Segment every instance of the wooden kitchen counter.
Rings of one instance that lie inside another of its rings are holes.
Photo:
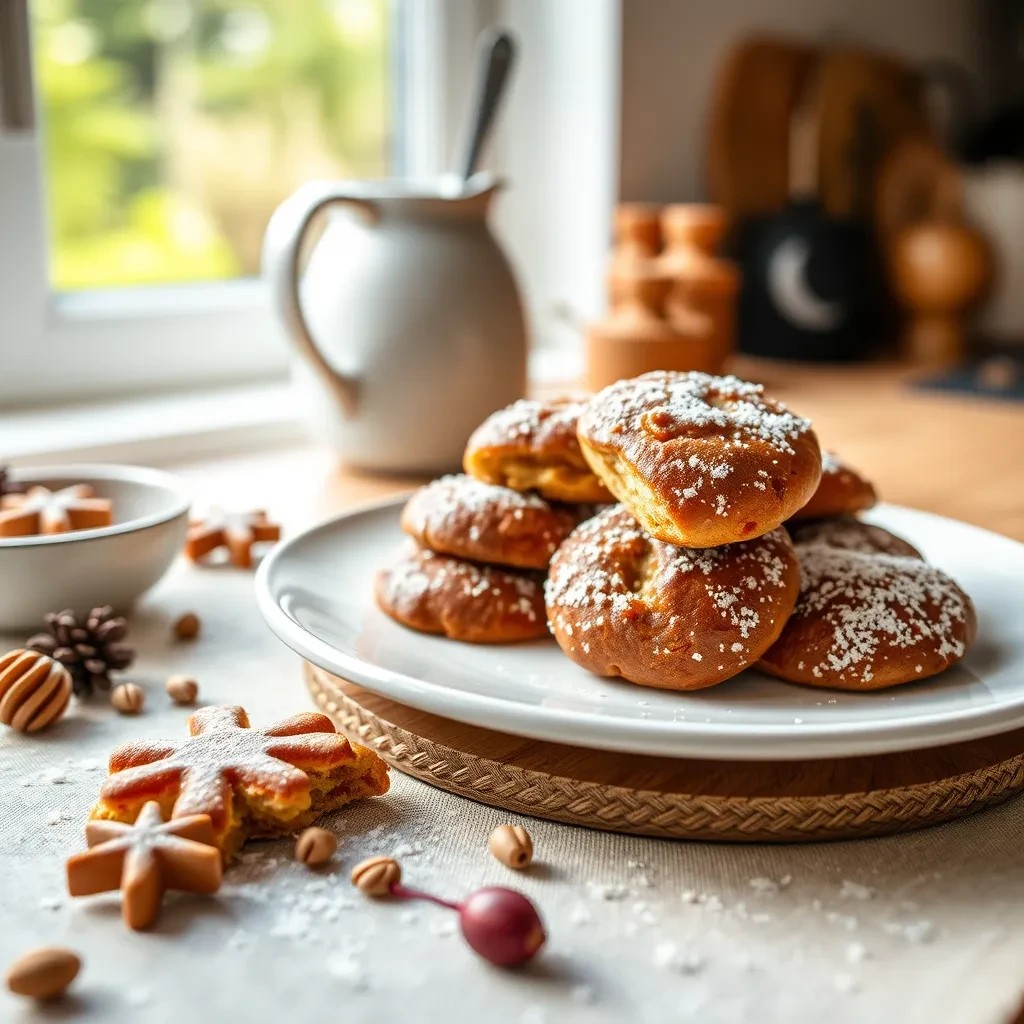
[[[962,520],[1024,541],[1024,404],[917,390],[908,386],[906,372],[883,366],[819,368],[746,360],[736,363],[737,374],[764,382],[770,391],[813,420],[822,446],[833,448],[873,480],[882,499]],[[290,530],[321,520],[348,507],[388,497],[412,486],[419,481],[341,470],[331,454],[311,444],[299,449],[282,449],[172,466],[190,479],[201,504],[214,499],[234,506],[265,505],[282,518]]]

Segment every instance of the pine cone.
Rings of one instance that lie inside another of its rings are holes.
[[[11,481],[8,467],[4,465],[0,465],[0,499],[6,494],[20,493],[23,489]]]
[[[79,624],[78,617],[70,610],[49,614],[44,618],[50,632],[37,634],[27,641],[26,647],[48,655],[67,668],[71,674],[75,695],[88,696],[96,688],[106,691],[111,687],[110,671],[127,669],[134,662],[135,650],[123,643],[127,630],[125,618],[113,616],[112,607],[93,608],[83,623]]]

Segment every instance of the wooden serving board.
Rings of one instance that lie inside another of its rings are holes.
[[[906,831],[963,816],[1003,801],[1024,789],[1024,729],[967,743],[904,753],[845,759],[773,762],[712,761],[628,755],[538,741],[462,724],[398,704],[306,663],[306,680],[317,703],[351,740],[375,748],[394,769],[451,792],[494,806],[526,815],[618,832],[681,839],[765,842],[836,840]]]

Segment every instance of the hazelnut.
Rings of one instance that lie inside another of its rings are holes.
[[[131,682],[116,685],[111,693],[111,703],[117,711],[123,714],[138,714],[142,709],[145,699],[145,694],[141,687]]]
[[[309,866],[319,866],[329,861],[337,850],[338,842],[336,835],[329,830],[319,827],[311,827],[306,829],[298,836],[295,846],[295,859]]]
[[[518,870],[527,867],[533,859],[533,846],[531,837],[524,827],[508,824],[495,827],[488,839],[488,848],[493,856],[508,867]]]
[[[200,620],[195,613],[189,612],[180,616],[174,623],[172,627],[175,637],[179,640],[185,641],[194,639],[199,635],[201,625]]]
[[[198,686],[196,680],[186,675],[175,675],[168,678],[165,685],[166,692],[173,701],[178,704],[191,704],[196,701],[198,693]]]
[[[351,874],[352,883],[364,893],[374,896],[389,895],[393,886],[398,885],[401,880],[401,867],[395,859],[379,856],[362,861],[353,868]]]
[[[69,949],[57,947],[43,947],[24,954],[8,967],[5,978],[8,989],[14,994],[41,1000],[49,1000],[61,996],[79,973],[81,962],[78,956]]]

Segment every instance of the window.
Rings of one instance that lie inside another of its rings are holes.
[[[261,237],[272,210],[309,178],[378,178],[390,172],[390,14],[387,0],[69,0],[35,0],[32,5],[33,53],[42,133],[50,284],[57,291],[232,279],[258,274]]]
[[[276,204],[301,182],[316,178],[434,175],[447,168],[473,84],[477,35],[497,20],[519,39],[517,66],[491,159],[511,181],[492,222],[517,270],[532,317],[535,345],[576,355],[579,335],[563,313],[582,323],[599,312],[617,160],[618,1],[592,0],[526,3],[519,0],[0,0],[0,409],[284,376],[288,350],[256,274],[265,221]]]
[[[0,408],[257,378],[285,372],[287,353],[257,277],[263,231],[272,209],[301,183],[313,179],[435,173],[448,152],[455,120],[448,108],[457,86],[460,106],[486,0],[110,0],[1,0],[0,5],[0,384]]]

